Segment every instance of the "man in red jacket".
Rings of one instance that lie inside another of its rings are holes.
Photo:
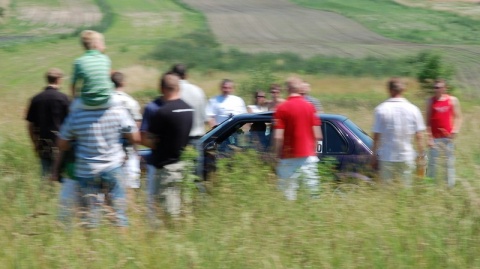
[[[299,183],[301,179],[311,193],[312,197],[318,196],[319,186],[319,180],[317,164],[319,160],[316,154],[317,141],[323,140],[322,134],[320,128],[321,121],[316,115],[315,107],[299,94],[302,88],[302,81],[298,78],[293,77],[287,80],[287,85],[289,96],[286,101],[278,105],[274,115],[274,128],[275,152],[280,160],[277,165],[277,174],[279,178],[279,189],[283,191],[288,200],[295,200]]]
[[[443,165],[446,168],[445,177],[449,187],[453,187],[455,183],[455,166],[454,145],[453,140],[460,130],[461,122],[461,111],[459,102],[457,98],[446,93],[447,89],[446,81],[439,79],[434,82],[434,96],[427,100],[426,117],[429,152],[429,156],[427,172],[427,176],[434,179],[436,175],[436,168],[437,160],[441,152],[445,153],[446,164]]]

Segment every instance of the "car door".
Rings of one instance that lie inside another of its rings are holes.
[[[330,121],[324,121],[321,126],[323,138],[321,153],[318,152],[318,146],[317,149],[317,153],[321,160],[327,157],[331,157],[337,160],[337,166],[339,169],[342,167],[344,158],[351,150],[351,144],[345,135],[340,128]]]

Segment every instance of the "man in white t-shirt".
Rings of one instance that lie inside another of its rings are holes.
[[[242,98],[232,95],[234,89],[234,85],[233,81],[228,79],[223,79],[220,85],[222,94],[212,98],[209,101],[206,109],[206,113],[209,118],[209,124],[212,128],[217,125],[228,119],[229,117],[247,112],[245,103]]]
[[[135,122],[138,129],[142,120],[142,115],[140,111],[140,106],[138,102],[129,95],[123,91],[124,87],[124,74],[120,72],[112,72],[111,79],[115,86],[115,90],[114,95],[118,103],[128,111],[132,118]],[[140,188],[140,159],[134,146],[135,145],[130,145],[126,144],[128,145],[124,145],[127,156],[127,159],[124,164],[124,171],[125,175],[124,182],[125,187],[135,189]]]
[[[390,182],[394,179],[402,179],[406,186],[410,186],[412,181],[412,173],[415,167],[415,161],[416,157],[423,158],[424,154],[423,137],[423,133],[426,128],[420,110],[406,99],[402,95],[405,89],[405,84],[398,78],[393,78],[388,81],[388,87],[390,98],[385,101],[375,108],[374,123],[372,130],[374,134],[374,143],[373,147],[374,155],[373,166],[379,168],[380,178],[385,182]],[[412,144],[412,137],[414,138],[418,148],[416,153]]]

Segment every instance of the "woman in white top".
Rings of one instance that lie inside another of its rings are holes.
[[[266,99],[266,95],[265,92],[261,91],[256,91],[254,97],[254,105],[248,105],[247,108],[247,112],[250,113],[257,113],[264,112],[268,111],[268,107],[267,105],[268,103]]]

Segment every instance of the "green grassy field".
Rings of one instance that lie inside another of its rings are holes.
[[[57,66],[70,73],[72,61],[82,53],[76,37],[31,43],[0,49],[0,239],[0,268],[476,268],[480,267],[479,251],[480,183],[476,179],[480,177],[479,119],[480,107],[476,98],[468,100],[459,92],[465,115],[465,123],[457,143],[458,185],[451,191],[442,184],[437,185],[428,180],[418,180],[410,191],[399,186],[334,184],[330,173],[323,168],[321,199],[312,201],[302,195],[297,202],[287,202],[276,189],[273,171],[250,153],[238,156],[229,163],[224,163],[210,187],[209,196],[193,195],[193,203],[187,205],[188,213],[178,220],[165,220],[165,225],[156,229],[151,228],[146,221],[145,194],[140,190],[129,209],[130,229],[126,232],[119,231],[106,222],[94,230],[82,229],[77,221],[69,230],[56,220],[59,184],[50,185],[40,182],[38,162],[31,151],[23,118],[29,98],[43,87],[43,74],[48,67]],[[149,60],[144,58],[158,43],[206,27],[202,16],[178,5],[174,1],[120,0],[108,1],[114,8],[117,18],[106,33],[107,51],[113,62],[113,67],[129,74],[129,90],[139,96],[154,89],[160,70],[165,70],[173,63]],[[346,115],[368,132],[371,128],[373,107],[386,98],[384,78],[305,75],[300,75],[312,84],[313,94],[321,99],[326,111]],[[205,89],[209,96],[217,94],[220,78],[229,77],[237,81],[248,81],[249,73],[194,70],[191,80]],[[423,109],[424,98],[413,79],[409,79],[408,98]],[[293,73],[274,73],[281,81]]]
[[[332,11],[344,15],[357,21],[374,31],[384,36],[405,41],[432,44],[480,44],[480,40],[478,34],[480,30],[480,21],[471,18],[444,11],[432,10],[425,8],[411,7],[399,4],[392,0],[362,0],[345,2],[340,0],[329,0],[325,1],[311,0],[291,0],[293,2],[306,7]]]

